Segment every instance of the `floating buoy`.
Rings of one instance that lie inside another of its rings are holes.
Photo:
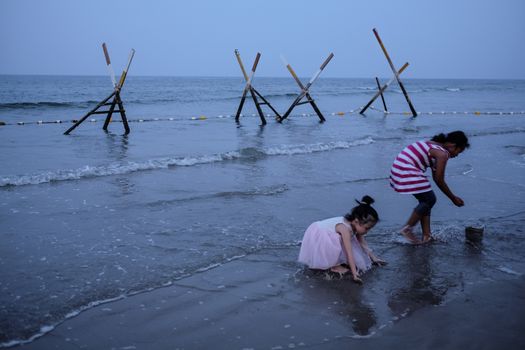
[[[23,125],[26,123],[24,122],[17,122],[18,125]]]
[[[474,114],[477,115],[481,115],[481,112],[477,111],[475,111]]]
[[[205,120],[208,118],[205,116],[199,116],[199,118],[197,119],[201,120]]]
[[[337,112],[337,115],[342,116],[346,113],[343,112]]]

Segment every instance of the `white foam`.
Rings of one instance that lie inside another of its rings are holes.
[[[517,276],[521,276],[522,274],[513,270],[510,268],[504,266],[500,266],[496,268],[498,269],[498,270],[506,273],[509,274]]]
[[[366,138],[361,140],[351,141],[340,141],[325,143],[306,144],[290,145],[283,145],[275,147],[269,148],[264,149],[264,153],[268,155],[287,155],[304,154],[328,151],[339,149],[346,149],[357,146],[370,144],[375,141],[370,137]]]
[[[33,185],[58,181],[77,180],[85,178],[119,175],[142,171],[165,169],[172,166],[191,166],[231,160],[242,158],[244,156],[238,151],[228,151],[228,152],[206,155],[169,158],[152,159],[139,162],[120,162],[96,166],[87,165],[76,169],[71,169],[48,171],[36,174],[24,175],[11,175],[0,177],[0,187],[12,185],[11,186]],[[369,144],[375,141],[369,137],[364,139],[353,141],[340,141],[325,143],[290,145],[281,145],[270,148],[263,149],[262,153],[269,156],[305,154],[319,152],[329,151],[337,149],[347,149],[356,146]]]

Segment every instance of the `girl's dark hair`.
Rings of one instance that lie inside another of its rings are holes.
[[[470,147],[470,145],[467,137],[463,131],[454,131],[452,132],[451,132],[446,135],[443,133],[434,136],[431,140],[437,142],[442,143],[449,142],[454,144],[458,147],[462,149],[465,149]]]
[[[370,205],[374,203],[374,198],[366,195],[360,201],[356,200],[356,202],[359,204],[353,208],[350,213],[345,214],[345,219],[348,221],[352,221],[356,218],[361,224],[365,224],[371,222],[376,223],[379,219],[378,214],[375,209]]]

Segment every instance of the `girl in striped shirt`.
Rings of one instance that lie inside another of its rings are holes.
[[[445,181],[445,169],[449,158],[453,158],[457,156],[470,146],[466,135],[461,131],[454,131],[446,135],[442,133],[434,136],[430,141],[418,141],[406,147],[396,158],[391,168],[390,183],[394,190],[403,194],[413,194],[419,203],[414,209],[406,224],[401,230],[401,234],[409,241],[414,244],[425,243],[431,241],[430,218],[431,210],[437,200],[425,172],[429,166],[432,170],[432,177],[439,188],[456,206],[460,207],[464,205],[463,200],[452,192]],[[422,229],[422,240],[417,239],[413,233],[413,228],[419,221]]]

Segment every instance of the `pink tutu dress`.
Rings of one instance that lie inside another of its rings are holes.
[[[348,264],[341,237],[336,231],[336,225],[340,223],[344,224],[352,231],[350,225],[346,223],[343,217],[336,217],[321,221],[313,222],[307,229],[304,235],[301,246],[298,261],[305,264],[310,268],[315,269],[328,269],[343,263]],[[353,257],[358,270],[365,271],[371,268],[372,264],[371,260],[360,244],[355,235],[352,235],[351,241]]]

